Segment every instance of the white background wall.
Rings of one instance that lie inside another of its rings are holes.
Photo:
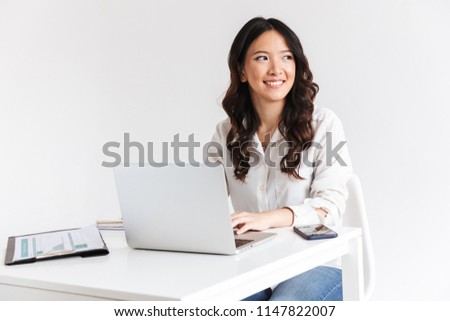
[[[205,143],[212,134],[216,123],[226,117],[219,104],[228,83],[227,54],[233,38],[247,20],[258,15],[279,18],[295,30],[301,39],[320,90],[316,104],[333,109],[340,117],[345,127],[355,170],[363,183],[375,249],[378,278],[373,299],[433,300],[450,298],[450,207],[449,203],[450,159],[448,136],[450,98],[447,93],[450,86],[450,5],[445,1],[356,1],[270,1],[208,0],[186,1],[119,1],[115,0],[27,1],[0,0],[0,237],[0,245],[6,246],[6,236],[58,228],[90,225],[98,218],[116,218],[120,216],[111,169],[103,168],[101,162],[108,159],[102,153],[102,145],[109,141],[123,142],[123,134],[128,131],[132,139],[144,143],[170,141],[177,132],[184,141],[193,132],[198,141]]]

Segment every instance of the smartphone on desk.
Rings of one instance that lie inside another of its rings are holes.
[[[334,238],[338,236],[338,234],[334,231],[322,224],[315,224],[317,225],[298,226],[294,226],[293,228],[295,233],[299,234],[301,236],[307,240],[317,240],[321,239]]]

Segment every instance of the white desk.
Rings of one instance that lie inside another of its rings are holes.
[[[231,256],[135,250],[128,248],[125,241],[124,233],[120,231],[101,231],[110,251],[108,256],[84,258],[76,257],[12,266],[0,265],[0,300],[208,300],[238,300],[330,260],[342,256],[344,300],[359,300],[363,292],[361,232],[359,228],[338,228],[339,238],[317,241],[307,241],[300,238],[290,228],[274,229],[279,234],[276,238],[240,254]],[[5,248],[2,248],[1,260],[4,260]]]

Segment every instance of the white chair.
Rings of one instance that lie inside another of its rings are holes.
[[[347,185],[349,193],[346,210],[343,216],[343,225],[346,226],[358,227],[362,228],[363,259],[364,285],[364,295],[366,300],[369,299],[374,289],[375,283],[375,271],[374,256],[372,244],[365,206],[362,190],[359,178],[354,174],[350,179]]]

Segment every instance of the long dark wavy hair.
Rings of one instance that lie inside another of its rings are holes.
[[[230,152],[236,178],[244,182],[250,168],[250,150],[252,139],[260,124],[260,119],[253,106],[250,96],[249,86],[247,82],[241,82],[240,75],[244,65],[247,51],[250,45],[262,34],[273,29],[283,36],[294,57],[296,68],[296,75],[293,86],[287,96],[278,127],[279,131],[287,142],[289,148],[287,153],[280,162],[280,167],[282,172],[298,179],[302,179],[297,170],[301,160],[301,152],[309,148],[314,134],[311,124],[312,115],[314,110],[314,99],[319,89],[318,85],[313,82],[313,76],[299,39],[293,31],[281,21],[273,18],[267,19],[256,17],[247,22],[238,33],[233,42],[229,53],[228,60],[231,82],[223,100],[222,105],[231,122],[231,128],[227,136],[227,148]]]

